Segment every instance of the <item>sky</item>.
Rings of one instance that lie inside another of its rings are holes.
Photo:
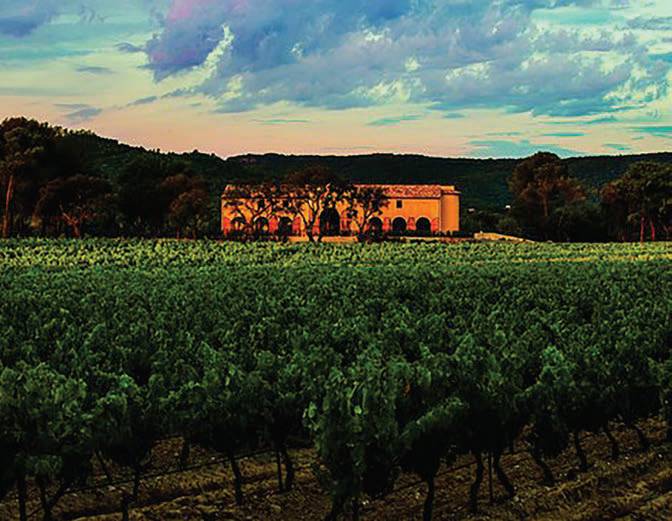
[[[178,152],[196,150],[226,156],[250,153],[364,154],[386,152],[468,157],[522,157],[543,149],[565,156],[672,151],[672,0],[0,0],[0,118],[23,115],[74,129],[85,129],[132,144]]]

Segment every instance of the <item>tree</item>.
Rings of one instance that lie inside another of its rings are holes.
[[[628,223],[637,223],[639,227],[639,241],[644,243],[648,226],[651,241],[656,241],[658,227],[662,227],[669,235],[672,214],[672,167],[664,164],[653,162],[638,162],[630,166],[624,176],[606,185],[602,191],[602,203],[608,212],[619,216],[622,229],[626,229]],[[625,236],[623,230],[620,235]]]
[[[155,236],[160,234],[164,231],[170,204],[180,190],[175,190],[180,183],[171,183],[168,179],[182,175],[191,178],[188,166],[181,162],[164,158],[155,153],[141,156],[133,160],[126,166],[119,179],[119,189],[117,197],[117,205],[123,217],[123,226],[132,233],[147,236]]]
[[[625,198],[625,194],[622,188],[622,181],[618,179],[607,184],[603,187],[600,193],[602,211],[605,216],[606,223],[608,223],[608,234],[612,237],[614,237],[623,242],[627,240],[628,232],[628,218],[629,212],[628,207],[628,203]]]
[[[108,183],[102,179],[81,175],[77,175],[67,178],[60,178],[50,182],[41,190],[41,195],[35,209],[35,217],[42,221],[55,220],[60,220],[72,229],[73,235],[79,239],[82,235],[82,226],[86,223],[93,221],[109,206],[111,189]]]
[[[195,239],[207,225],[210,213],[209,198],[206,185],[202,178],[181,173],[167,178],[159,185],[161,196],[167,205],[167,222],[175,231],[177,238],[186,233]]]
[[[176,228],[177,239],[183,234],[188,234],[195,239],[203,229],[208,221],[210,212],[208,194],[203,188],[195,188],[181,193],[171,202],[169,209],[169,223]]]
[[[329,169],[322,166],[310,166],[289,175],[285,181],[285,186],[288,191],[285,210],[295,216],[299,216],[306,230],[307,235],[310,242],[320,242],[323,236],[324,230],[322,226],[317,226],[322,215],[326,210],[335,209],[336,205],[343,201],[347,188],[344,182],[332,173]],[[315,236],[315,230],[318,230],[317,240]]]
[[[383,189],[379,187],[364,186],[360,187],[352,186],[344,192],[344,197],[348,204],[346,215],[354,222],[357,229],[357,235],[360,241],[364,239],[368,230],[369,221],[374,217],[382,214],[382,210],[389,205],[389,201]]]
[[[565,163],[555,154],[540,152],[526,159],[517,165],[509,181],[509,187],[514,197],[512,212],[529,231],[532,235],[545,239],[550,238],[549,220],[553,211],[559,207],[584,199],[585,195],[584,189],[576,179],[570,177]]]
[[[490,210],[475,210],[466,212],[461,218],[460,226],[460,230],[467,233],[476,233],[486,231],[499,231],[499,223],[505,214]]]
[[[46,150],[54,143],[56,136],[60,133],[60,129],[51,127],[46,123],[42,123],[24,118],[11,118],[3,121],[0,125],[0,177],[4,190],[4,209],[2,227],[2,238],[8,238],[12,232],[16,186],[19,178],[30,175],[39,159],[43,156]]]
[[[226,188],[224,207],[228,209],[243,226],[244,230],[247,235],[252,235],[255,231],[255,224],[259,218],[270,216],[280,203],[279,188],[273,183],[267,182],[259,184],[253,184],[231,185]]]
[[[566,242],[599,242],[604,241],[607,234],[606,225],[599,204],[593,201],[583,200],[578,200],[557,208],[551,215],[549,222],[555,240]]]

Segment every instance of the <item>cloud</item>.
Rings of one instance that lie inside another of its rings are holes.
[[[64,109],[72,111],[73,110],[83,109],[88,107],[90,106],[86,104],[76,103],[58,103],[53,106],[60,109]]]
[[[620,144],[604,144],[603,147],[609,149],[610,149],[621,152],[627,152],[633,150],[631,149],[633,148],[628,145]]]
[[[584,126],[601,125],[605,124],[616,123],[619,121],[616,117],[612,115],[601,117],[588,120],[577,120],[573,119],[569,120],[551,121],[547,122],[547,124],[552,125],[564,126],[566,125],[579,126],[577,125]]]
[[[141,98],[134,101],[128,104],[127,106],[140,106],[149,104],[153,103],[159,99],[157,96],[150,96],[142,98]]]
[[[173,0],[161,19],[161,30],[145,45],[150,68],[158,80],[196,70],[203,72],[203,80],[186,90],[184,94],[205,94],[220,102],[219,112],[240,112],[283,101],[301,105],[338,109],[410,102],[451,113],[464,108],[506,107],[511,112],[532,112],[536,115],[576,116],[597,115],[641,106],[666,95],[668,65],[649,56],[646,46],[632,30],[611,31],[608,27],[548,27],[536,24],[532,15],[537,9],[547,9],[549,17],[558,8],[622,8],[623,1],[517,0],[496,1],[486,0],[322,0],[318,1],[284,0]]]
[[[672,138],[672,126],[640,126],[638,127],[633,127],[632,130],[636,132],[641,134],[645,134],[657,137]]]
[[[102,109],[86,105],[78,105],[78,107],[83,107],[66,114],[65,117],[69,123],[76,124],[84,122],[92,119],[102,113]]]
[[[40,26],[48,22],[58,14],[58,10],[59,4],[58,0],[42,0],[38,1],[16,0],[3,0],[0,12],[0,33],[15,37],[22,37],[27,35]]]
[[[672,52],[669,53],[657,54],[653,54],[652,53],[651,58],[655,60],[660,60],[665,62],[672,63]]]
[[[106,67],[98,66],[81,66],[76,69],[78,73],[79,72],[92,74],[101,75],[112,74],[113,72],[112,70]]]
[[[121,42],[123,43],[118,43],[115,47],[117,50],[123,53],[139,53],[144,52],[144,48],[127,42]]]
[[[565,138],[578,137],[585,136],[585,133],[581,132],[557,132],[553,133],[545,133],[541,135],[544,137],[550,137]]]
[[[647,30],[652,31],[668,31],[672,30],[672,15],[667,17],[638,17],[628,22],[628,26],[633,29]]]
[[[501,140],[475,140],[468,143],[474,147],[470,155],[474,157],[489,158],[516,158],[527,157],[539,151],[546,151],[554,153],[562,157],[567,157],[585,155],[580,152],[551,144],[536,144],[532,143],[528,140],[515,141]]]
[[[401,115],[403,116],[389,117],[381,118],[367,123],[368,126],[380,127],[381,126],[392,126],[397,125],[403,122],[410,121],[416,121],[422,118],[420,115]]]
[[[310,121],[305,119],[296,119],[276,118],[271,119],[256,119],[252,121],[265,125],[273,125],[294,124],[303,124],[310,123]]]
[[[517,131],[509,131],[507,132],[493,132],[485,134],[486,136],[501,137],[513,137],[522,135],[522,133]]]
[[[619,121],[615,116],[611,115],[607,116],[590,120],[588,121],[582,121],[581,124],[584,125],[599,125],[606,124],[615,123]]]
[[[119,26],[121,19],[130,20],[133,15],[147,16],[167,7],[169,0],[0,0],[0,34],[21,38],[27,37],[42,26],[55,20],[79,23],[83,25],[94,24],[99,27],[110,18],[116,19],[114,25]]]

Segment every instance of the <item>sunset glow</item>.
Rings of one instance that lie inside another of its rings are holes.
[[[566,156],[589,154],[619,154],[669,150],[672,136],[672,98],[667,85],[672,77],[672,6],[668,0],[588,0],[580,2],[561,0],[114,0],[3,0],[0,14],[0,117],[26,115],[71,128],[85,128],[129,143],[175,151],[200,150],[226,156],[251,152],[342,154],[388,152],[480,157],[522,157],[542,148]]]

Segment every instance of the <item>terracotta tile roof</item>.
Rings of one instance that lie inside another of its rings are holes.
[[[413,185],[369,184],[359,184],[355,186],[362,187],[381,188],[388,198],[398,199],[409,198],[437,198],[441,197],[442,193],[449,192],[457,192],[453,186],[433,185]]]
[[[416,185],[394,184],[357,184],[354,186],[365,188],[381,188],[387,197],[391,199],[418,198],[440,198],[443,193],[459,193],[454,186],[442,185]],[[241,188],[241,185],[232,185],[226,185],[223,193],[223,197]]]

